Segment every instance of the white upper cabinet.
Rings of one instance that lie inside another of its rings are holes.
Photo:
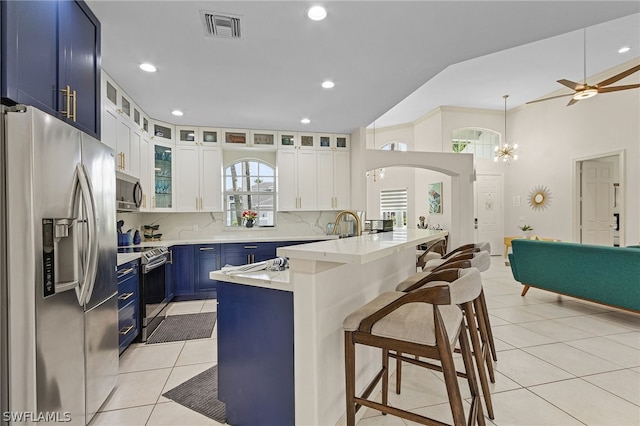
[[[278,183],[278,211],[293,211],[318,210],[318,189],[316,175],[317,166],[316,159],[316,151],[310,150],[279,149],[277,155]]]
[[[175,143],[175,135],[176,127],[170,124],[154,120],[150,120],[150,126],[151,140],[154,142]]]
[[[199,144],[209,146],[221,146],[221,132],[219,128],[201,127],[197,129],[199,130],[198,136]]]
[[[346,152],[327,150],[317,152],[317,173],[318,195],[318,210],[342,210],[350,207],[350,154]]]
[[[278,143],[278,149],[296,149],[313,150],[317,148],[319,140],[316,133],[279,131],[277,139]]]
[[[148,134],[141,132],[140,151],[140,168],[139,181],[143,192],[140,210],[142,212],[147,212],[151,210],[150,182],[151,180],[151,165],[153,156],[150,152],[150,146]]]
[[[181,145],[200,145],[200,134],[197,127],[193,126],[176,126],[175,130],[176,134],[176,144]]]
[[[176,212],[212,212],[222,211],[222,194],[221,190],[222,178],[222,153],[219,147],[188,145],[177,144],[176,148],[175,157],[176,177],[175,181],[176,185]]]
[[[277,133],[278,132],[266,130],[251,130],[250,135],[250,146],[257,148],[261,148],[265,149],[272,150],[276,149]]]
[[[248,148],[260,150],[275,150],[276,146],[277,132],[268,130],[227,129],[221,129],[220,133],[221,133],[222,144],[225,149],[241,149]]]
[[[249,141],[250,131],[245,129],[222,129],[222,142],[224,147],[229,148],[241,148],[249,146]]]
[[[175,187],[175,146],[169,143],[150,141],[149,147],[150,153],[153,158],[150,182],[150,186],[153,190],[151,200],[151,206],[152,211],[161,211],[170,212],[176,210],[175,205],[176,194]]]
[[[323,150],[327,150],[350,151],[350,135],[346,134],[341,134],[319,133],[318,135],[319,141],[318,145],[318,149]]]

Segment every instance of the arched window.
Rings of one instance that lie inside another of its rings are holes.
[[[275,199],[276,195],[275,174],[275,167],[261,160],[247,158],[239,160],[225,167],[224,180],[224,194],[225,198],[224,209],[226,226],[234,227],[245,226],[242,213],[248,210],[256,213],[255,226],[275,226]]]
[[[399,142],[394,142],[396,141],[385,144],[380,149],[380,150],[401,151],[407,151],[407,146],[405,143]]]
[[[500,139],[500,134],[492,130],[477,128],[462,128],[453,130],[452,141],[452,151],[456,153],[469,153],[474,154],[476,158],[482,158],[493,159],[496,146],[498,146]]]

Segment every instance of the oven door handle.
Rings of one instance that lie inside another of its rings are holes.
[[[167,263],[167,259],[166,256],[162,257],[144,265],[144,268],[143,273],[147,273]]]

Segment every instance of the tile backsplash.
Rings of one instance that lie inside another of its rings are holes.
[[[233,234],[244,235],[248,237],[253,236],[267,237],[274,234],[279,237],[286,236],[303,236],[324,235],[327,223],[333,223],[338,212],[332,211],[315,211],[313,212],[278,212],[276,218],[276,226],[272,228],[225,228],[223,218],[223,213],[219,212],[213,213],[118,213],[117,220],[124,220],[123,231],[139,229],[142,236],[143,232],[142,225],[159,225],[159,229],[154,233],[162,233],[162,240],[199,240],[215,236]]]

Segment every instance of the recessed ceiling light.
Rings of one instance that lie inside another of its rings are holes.
[[[302,120],[301,118],[301,123],[304,124],[308,124],[312,121],[308,118],[303,118]]]
[[[323,88],[328,89],[333,88],[335,85],[333,81],[327,80],[323,82],[322,85]]]
[[[618,53],[625,53],[629,51],[630,49],[630,47],[626,46],[623,47],[618,50]]]
[[[182,116],[185,114],[182,111],[178,110],[173,110],[172,113],[174,116]]]
[[[157,70],[155,66],[149,63],[143,63],[139,66],[143,71],[150,72],[156,72]]]
[[[309,9],[307,14],[309,18],[315,21],[319,21],[325,19],[327,13],[324,7],[320,6],[314,6]]]

